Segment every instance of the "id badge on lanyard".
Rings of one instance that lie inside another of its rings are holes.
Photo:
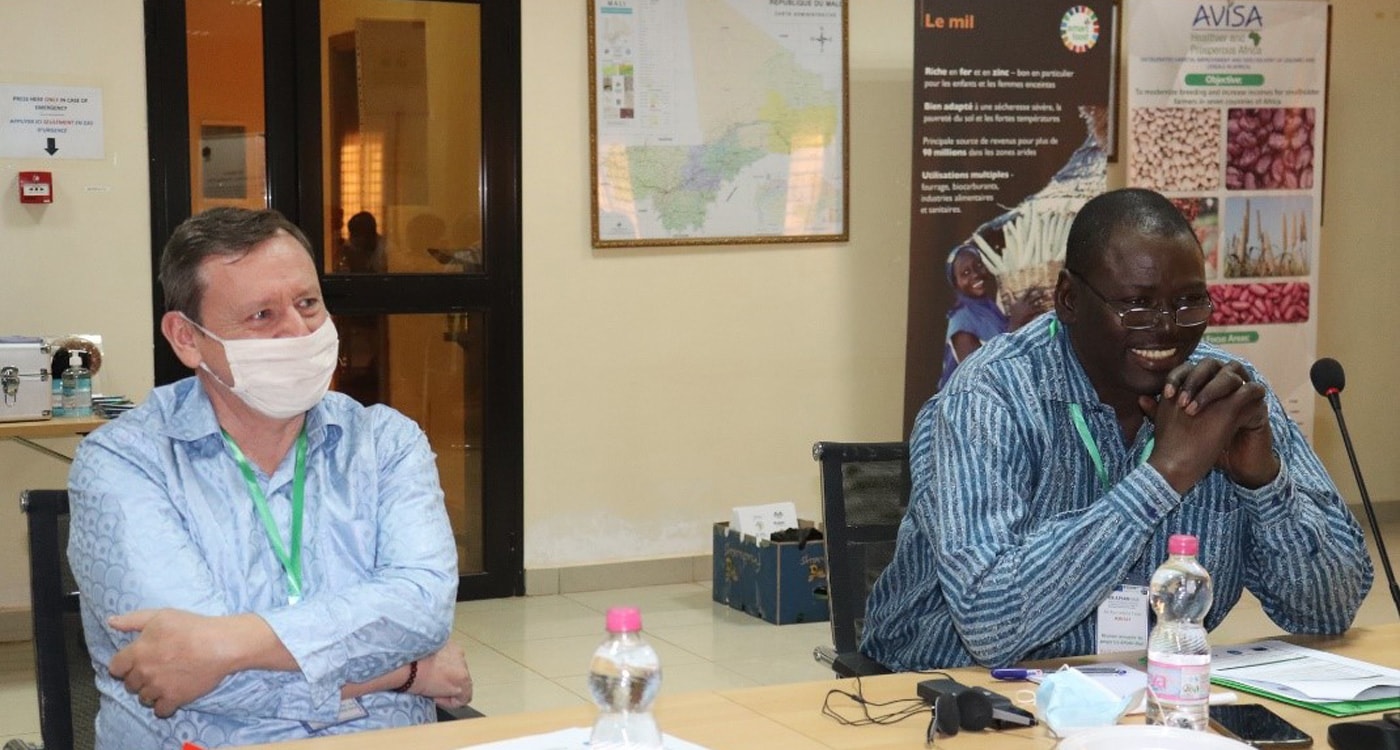
[[[1149,628],[1149,601],[1148,586],[1122,583],[1098,606],[1097,621],[1096,654],[1146,650]],[[1089,430],[1080,405],[1072,403],[1068,406],[1073,423],[1094,465],[1100,484],[1105,492],[1112,486],[1097,444]],[[1155,441],[1149,438],[1140,454],[1138,464],[1145,463],[1152,450]]]

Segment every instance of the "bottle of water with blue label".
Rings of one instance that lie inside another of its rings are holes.
[[[1209,719],[1210,651],[1203,622],[1213,600],[1211,575],[1197,562],[1198,542],[1196,536],[1179,534],[1170,537],[1168,545],[1169,557],[1154,573],[1150,582],[1150,600],[1156,619],[1148,640],[1148,690],[1146,720],[1150,724],[1206,731]]]
[[[631,607],[615,607],[608,610],[606,616],[607,637],[594,653],[590,666],[589,681],[590,692],[599,709],[590,740],[590,750],[659,750],[662,746],[662,735],[651,712],[651,707],[661,684],[661,671],[659,659],[655,651],[641,636],[641,617],[638,609]]]

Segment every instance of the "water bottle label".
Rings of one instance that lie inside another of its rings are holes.
[[[1209,695],[1210,654],[1182,654],[1150,653],[1148,664],[1148,688],[1159,700],[1177,703],[1207,703]]]

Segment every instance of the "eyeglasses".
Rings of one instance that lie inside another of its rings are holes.
[[[1162,316],[1170,316],[1177,327],[1193,327],[1205,325],[1213,312],[1213,304],[1206,298],[1168,310],[1146,307],[1131,307],[1122,311],[1118,307],[1129,303],[1110,300],[1091,285],[1079,273],[1066,269],[1069,274],[1075,278],[1119,317],[1124,328],[1131,330],[1148,330],[1156,327]]]

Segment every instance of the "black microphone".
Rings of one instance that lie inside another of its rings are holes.
[[[1397,584],[1369,495],[1367,491],[1341,409],[1340,394],[1345,385],[1345,375],[1341,364],[1333,358],[1323,358],[1316,361],[1311,368],[1310,377],[1315,390],[1329,401],[1335,414],[1373,536],[1398,614],[1400,614],[1400,588]]]

